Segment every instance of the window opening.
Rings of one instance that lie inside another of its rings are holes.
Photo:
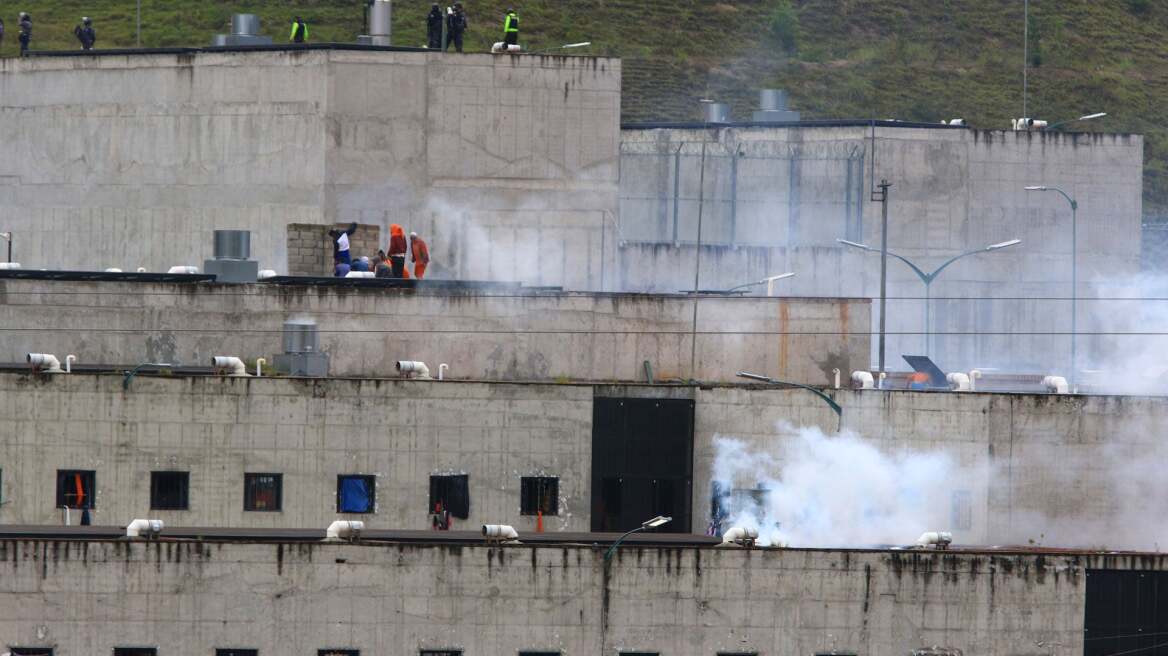
[[[67,507],[73,509],[93,509],[95,504],[94,494],[95,488],[95,471],[89,470],[57,470],[57,507]]]
[[[375,512],[376,482],[375,476],[369,475],[339,475],[337,491],[337,513],[371,513]]]
[[[282,474],[274,473],[245,473],[244,511],[262,511],[271,512],[280,511],[282,507]]]
[[[468,519],[470,505],[468,475],[431,475],[430,480],[429,510],[432,514],[432,527],[438,530],[448,529],[450,525],[449,518]]]
[[[160,510],[187,510],[189,506],[189,472],[181,471],[156,471],[151,473],[151,509]]]
[[[545,516],[553,516],[558,514],[558,491],[559,477],[521,477],[521,515],[532,515],[541,514]]]
[[[152,647],[118,647],[114,649],[114,656],[157,656],[157,649]]]

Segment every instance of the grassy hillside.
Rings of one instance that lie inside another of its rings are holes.
[[[735,3],[685,0],[565,0],[561,2],[516,3],[523,22],[525,46],[536,49],[592,39],[592,53],[624,57],[624,116],[625,120],[695,119],[698,98],[711,97],[730,102],[739,118],[753,109],[756,88],[774,85],[791,90],[794,106],[808,118],[871,117],[929,120],[963,117],[978,126],[1002,127],[1021,112],[1022,0],[741,0]],[[1146,133],[1145,213],[1168,214],[1168,48],[1168,4],[1160,0],[1031,0],[1030,115],[1054,121],[1096,111],[1108,111],[1109,117],[1081,128]],[[321,0],[297,2],[208,0],[143,0],[143,46],[207,45],[213,33],[226,31],[232,12],[260,13],[266,33],[285,39],[291,14],[298,13],[310,22],[313,41],[351,41],[362,29],[362,3]],[[70,30],[83,14],[94,17],[101,46],[134,46],[135,3],[124,0],[62,0],[40,3],[5,2],[0,11],[8,30],[0,55],[16,54],[16,12],[30,10],[36,23],[34,49],[75,47]],[[466,0],[471,20],[469,48],[482,51],[498,38],[506,2]],[[395,2],[395,43],[421,46],[428,1]]]

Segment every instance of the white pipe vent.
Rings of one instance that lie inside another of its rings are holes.
[[[515,529],[509,525],[482,525],[482,535],[489,540],[502,541],[506,541],[517,540],[519,536]]]
[[[339,520],[331,523],[326,531],[326,539],[333,540],[357,540],[365,528],[364,522],[360,521]]]
[[[126,528],[126,537],[141,537],[145,538],[158,537],[164,528],[164,521],[155,519],[134,519]]]
[[[62,373],[59,360],[55,355],[44,353],[28,353],[26,357],[27,362],[34,371],[42,373]]]
[[[212,365],[217,374],[242,377],[249,376],[244,363],[240,358],[231,356],[214,356],[212,359]]]
[[[395,366],[400,375],[405,378],[431,379],[430,372],[426,364],[420,361],[398,361]]]

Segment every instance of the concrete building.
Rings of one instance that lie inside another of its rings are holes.
[[[608,58],[467,56],[452,58],[436,53],[338,46],[255,51],[220,50],[22,58],[0,60],[1,140],[7,151],[0,168],[0,226],[16,235],[14,255],[26,267],[163,271],[175,264],[199,264],[210,255],[212,229],[251,229],[253,254],[263,267],[287,272],[290,225],[354,221],[379,226],[383,235],[391,223],[400,223],[430,239],[435,275],[474,279],[504,279],[590,290],[615,260],[611,235],[617,204],[620,61]]]
[[[326,525],[339,516],[361,520],[376,529],[428,529],[433,503],[451,493],[434,485],[462,485],[466,510],[454,521],[457,528],[504,522],[530,533],[541,520],[547,532],[625,529],[659,513],[676,518],[668,530],[703,534],[710,524],[719,450],[728,437],[739,441],[757,465],[724,475],[727,494],[759,494],[760,483],[797,464],[801,437],[782,423],[836,432],[837,416],[810,392],[736,385],[662,386],[209,377],[205,376],[35,375],[7,372],[0,379],[0,524],[61,525],[64,505],[89,508],[94,524],[124,525],[136,517],[155,516],[174,526],[301,528]],[[950,528],[959,543],[1156,548],[1168,538],[1148,523],[1163,505],[1146,492],[1166,487],[1152,464],[1164,454],[1151,427],[1168,420],[1165,398],[832,390],[828,392],[843,408],[844,448],[859,443],[854,460],[874,468],[872,452],[896,462],[914,458],[944,475],[919,493],[927,497],[910,523],[871,531],[866,543],[909,542],[925,529]],[[341,477],[367,477],[369,507],[350,512],[343,505]],[[825,475],[810,486],[827,485],[850,457],[839,464],[810,459]],[[850,533],[840,529],[835,540],[856,544]],[[174,483],[180,502],[174,504],[165,486]]]
[[[955,550],[949,552],[722,549],[696,544],[627,541],[607,563],[602,555],[613,536],[578,536],[578,540],[497,546],[455,539],[367,533],[357,544],[321,543],[322,529],[295,537],[241,531],[216,539],[181,532],[155,541],[116,539],[108,532],[62,532],[38,537],[7,527],[0,545],[0,635],[14,654],[90,655],[139,646],[157,651],[119,653],[201,656],[208,654],[399,654],[403,655],[614,654],[870,654],[881,656],[912,654],[1050,654],[1100,656],[1153,643],[1131,633],[1161,634],[1168,626],[1151,603],[1166,577],[1162,555]]]
[[[665,291],[693,287],[695,267],[700,262],[700,288],[725,288],[788,270],[799,274],[781,283],[784,294],[879,297],[879,255],[842,247],[838,238],[880,247],[881,205],[870,196],[881,179],[890,181],[888,248],[929,272],[953,256],[1014,238],[1023,240],[1019,246],[963,259],[949,267],[928,290],[934,299],[926,319],[925,286],[905,264],[889,259],[888,363],[904,370],[901,354],[931,354],[947,371],[985,367],[1069,373],[1070,337],[1050,338],[1051,333],[1069,333],[1072,217],[1068,203],[1056,193],[1026,192],[1029,185],[1060,187],[1077,200],[1079,297],[1109,296],[1139,270],[1143,145],[1140,135],[1011,132],[889,122],[827,121],[785,126],[716,125],[627,126],[622,131],[618,288]],[[1079,308],[1080,332],[1097,330],[1115,308],[1085,301]],[[1103,368],[1102,344],[1084,336],[1079,346],[1082,369]],[[701,250],[697,249],[698,214],[702,219]]]
[[[868,365],[870,305],[867,299],[776,298],[589,293],[474,286],[420,290],[298,284],[217,285],[209,284],[83,281],[0,279],[0,322],[12,337],[0,343],[0,361],[22,362],[29,351],[76,355],[79,363],[132,365],[147,362],[206,366],[215,354],[272,360],[282,350],[281,329],[288,318],[312,318],[319,324],[321,350],[330,355],[331,376],[394,377],[396,360],[422,360],[437,372],[438,363],[450,364],[448,375],[459,379],[644,381],[650,372],[656,380],[734,380],[738,370],[758,371],[788,381],[823,386],[833,383],[833,368],[847,375]]]

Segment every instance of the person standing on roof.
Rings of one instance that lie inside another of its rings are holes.
[[[305,43],[308,39],[308,29],[307,25],[300,16],[295,16],[292,22],[291,30],[289,40],[294,43]]]
[[[416,232],[410,232],[410,248],[412,257],[414,264],[414,277],[419,280],[423,278],[425,271],[430,260],[427,244],[418,236]]]
[[[403,228],[397,224],[390,225],[390,237],[388,250],[388,254],[391,264],[393,278],[401,278],[405,277],[405,265],[407,250],[407,244]]]
[[[18,37],[20,45],[20,56],[26,56],[30,45],[32,30],[32,22],[29,14],[21,11],[18,25],[19,29]]]
[[[333,241],[334,253],[334,262],[339,262],[347,264],[351,264],[350,249],[350,237],[357,230],[358,224],[355,222],[350,224],[349,228],[342,230],[333,229],[328,232]]]
[[[0,18],[0,45],[1,47],[3,43],[4,33],[4,23],[2,18]]]
[[[447,29],[446,42],[444,47],[444,51],[448,51],[451,44],[453,42],[458,53],[463,53],[463,37],[464,33],[468,27],[468,20],[467,15],[461,3],[457,2],[450,8],[448,8],[446,20],[447,24]]]
[[[437,2],[433,3],[427,18],[427,31],[428,41],[427,48],[438,50],[442,49],[442,35],[444,23],[444,17],[440,6]]]
[[[74,33],[75,37],[79,40],[82,50],[91,50],[95,44],[96,38],[96,34],[89,17],[83,17],[81,24],[75,26]]]
[[[504,43],[506,46],[517,45],[519,34],[519,20],[515,11],[513,8],[509,8],[505,17],[504,26]]]

